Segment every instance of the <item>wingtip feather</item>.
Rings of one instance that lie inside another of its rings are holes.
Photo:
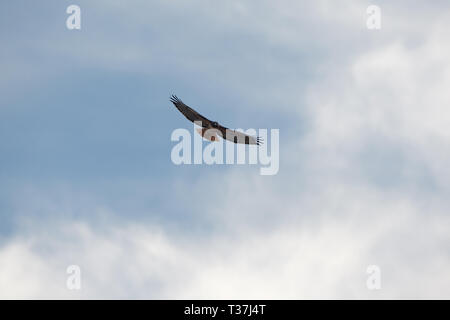
[[[258,146],[262,145],[264,141],[263,138],[259,137],[256,138],[256,143]]]
[[[180,103],[181,101],[176,95],[172,94],[170,98],[170,101],[174,104]]]

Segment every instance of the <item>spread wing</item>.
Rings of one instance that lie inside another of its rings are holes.
[[[196,122],[201,121],[202,125],[202,127],[208,127],[211,122],[210,120],[201,115],[191,108],[182,102],[177,96],[173,95],[172,95],[170,99],[170,100],[181,113],[189,120],[193,122]]]
[[[217,127],[220,131],[223,138],[232,142],[240,144],[260,145],[264,142],[263,141],[261,137],[257,137],[251,136],[239,131],[233,130],[230,129],[222,126]]]

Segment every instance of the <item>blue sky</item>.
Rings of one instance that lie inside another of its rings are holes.
[[[0,6],[0,241],[0,298],[87,298],[448,298],[450,293],[448,233],[450,204],[448,200],[450,117],[448,110],[450,75],[448,36],[449,5],[443,2],[377,2],[382,11],[382,30],[370,31],[366,27],[368,1],[277,1],[166,1],[4,1]],[[175,166],[170,159],[172,130],[193,127],[168,101],[174,93],[202,114],[232,128],[280,129],[280,171],[274,176],[259,176],[259,165],[223,166]],[[66,266],[81,265],[83,289],[75,292],[65,287]],[[367,265],[381,266],[383,288],[374,292],[366,289]],[[73,3],[81,7],[81,30],[66,29],[66,8]]]
[[[25,84],[26,91],[11,95],[6,87],[4,106],[2,110],[2,149],[4,154],[1,175],[8,183],[5,189],[18,188],[13,193],[18,197],[24,184],[51,187],[62,183],[94,193],[108,202],[117,200],[115,193],[130,193],[129,180],[153,186],[160,185],[170,188],[170,180],[177,176],[196,180],[202,173],[226,170],[218,166],[205,168],[177,168],[169,159],[171,148],[170,134],[176,128],[184,127],[191,130],[191,125],[168,103],[170,94],[175,93],[201,110],[204,114],[229,126],[235,123],[245,128],[281,128],[290,122],[290,129],[283,130],[284,135],[301,133],[304,129],[293,129],[297,123],[276,109],[260,108],[254,105],[250,97],[244,98],[244,88],[240,93],[223,87],[220,73],[226,63],[233,76],[249,78],[253,81],[263,81],[265,71],[262,62],[254,63],[243,70],[235,51],[244,52],[264,58],[272,47],[253,41],[265,51],[261,54],[241,37],[226,36],[226,29],[220,31],[236,48],[219,53],[229,46],[223,43],[223,39],[213,39],[213,44],[202,38],[200,26],[194,24],[187,30],[182,30],[167,19],[161,27],[157,21],[144,22],[134,27],[129,25],[129,17],[137,8],[120,15],[108,6],[101,3],[94,5],[87,3],[81,31],[70,31],[59,26],[58,22],[66,20],[67,14],[60,16],[70,2],[59,2],[31,6],[19,3],[6,3],[4,13],[13,12],[4,21],[9,27],[3,31],[9,43],[6,47],[4,63],[9,65],[14,87]],[[163,194],[136,199],[127,199],[131,206],[146,206],[159,201],[161,206],[172,200]],[[207,55],[212,62],[201,70],[190,69],[190,60],[200,60]],[[14,217],[5,213],[3,227],[5,231],[14,227]],[[182,50],[176,50],[179,37],[183,44],[192,40],[194,43]],[[120,52],[123,43],[128,43],[129,49]],[[11,206],[11,195],[6,195],[5,202]],[[23,68],[23,74],[18,73],[16,68]],[[203,31],[207,39],[214,37]],[[25,15],[21,21],[15,15]],[[211,84],[211,78],[216,78],[216,84]],[[179,17],[183,24],[188,18]],[[152,11],[149,20],[155,17]]]

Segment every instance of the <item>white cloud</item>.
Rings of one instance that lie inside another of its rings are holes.
[[[450,137],[450,112],[446,106],[450,103],[450,94],[445,88],[450,87],[450,65],[446,57],[450,53],[450,49],[446,44],[447,33],[440,21],[433,24],[428,31],[425,41],[418,46],[410,47],[400,41],[389,42],[358,56],[347,64],[334,67],[321,84],[312,84],[309,89],[308,105],[313,127],[309,136],[310,144],[332,154],[341,160],[346,159],[366,148],[370,147],[373,140],[378,140],[397,149],[406,155],[409,161],[422,161],[442,186],[448,188],[448,178],[450,173],[446,164],[450,151],[448,141]]]
[[[224,224],[214,232],[195,236],[171,232],[152,225],[112,224],[103,227],[85,222],[46,223],[45,230],[26,232],[4,244],[0,250],[0,297],[5,298],[267,298],[440,298],[449,296],[450,280],[447,270],[450,260],[448,249],[449,237],[446,228],[450,220],[443,215],[445,208],[428,205],[427,209],[434,214],[424,215],[419,202],[403,196],[362,187],[335,185],[303,196],[299,204],[292,199],[276,212],[271,207],[257,210],[262,219],[276,215],[280,216],[281,222],[261,228],[253,211],[242,210],[245,197],[240,197],[231,205],[219,209],[205,208],[204,216],[214,212],[217,224]],[[82,271],[82,291],[69,291],[65,286],[67,265],[78,264]],[[382,291],[369,291],[366,287],[366,267],[372,264],[380,265],[382,272]],[[230,203],[227,197],[223,203]]]

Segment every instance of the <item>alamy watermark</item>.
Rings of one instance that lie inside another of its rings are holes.
[[[380,290],[381,288],[381,268],[377,265],[369,265],[366,270],[367,274],[369,274],[369,277],[367,278],[366,285],[368,290]]]
[[[77,5],[71,5],[67,7],[66,12],[66,13],[71,15],[67,17],[66,21],[66,25],[67,29],[72,30],[76,29],[79,30],[81,29],[81,10],[79,6]]]
[[[71,265],[67,267],[66,272],[68,275],[66,282],[66,285],[67,289],[72,290],[81,290],[81,268],[77,265]]]
[[[375,5],[371,5],[367,7],[366,12],[368,16],[366,21],[366,25],[369,30],[377,30],[381,29],[381,10],[379,6]]]
[[[196,122],[193,127],[194,136],[193,139],[190,131],[186,129],[182,128],[175,129],[171,135],[171,141],[179,142],[172,147],[171,155],[171,159],[173,163],[177,165],[204,164],[211,165],[216,164],[220,165],[225,164],[229,165],[236,164],[249,164],[253,165],[260,164],[260,175],[274,175],[278,173],[279,169],[279,129],[270,129],[270,140],[268,138],[268,129],[259,129],[258,132],[254,129],[243,130],[239,129],[233,130],[227,129],[226,134],[227,140],[222,138],[223,133],[216,129],[209,129],[202,133],[198,134],[201,123]],[[241,133],[251,136],[260,136],[265,143],[260,145],[252,144],[245,144],[245,141],[239,141],[233,142],[233,136],[237,139],[243,136]],[[211,141],[204,146],[204,141],[201,135]],[[268,153],[268,147],[270,141],[270,155]]]

